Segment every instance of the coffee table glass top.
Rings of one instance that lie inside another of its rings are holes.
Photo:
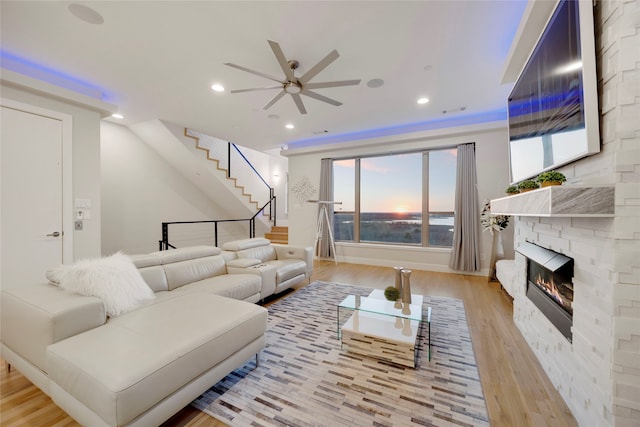
[[[423,322],[422,313],[423,295],[412,295],[412,304],[405,304],[400,302],[388,301],[384,296],[384,291],[380,290],[374,290],[369,296],[363,297],[352,295],[347,296],[337,307],[340,308],[355,310],[402,318]]]

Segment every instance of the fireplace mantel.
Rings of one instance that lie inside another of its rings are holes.
[[[616,189],[612,186],[589,186],[564,185],[560,186],[552,186],[510,196],[491,200],[491,210],[492,214],[523,216],[554,217],[613,217],[615,206],[614,194]]]

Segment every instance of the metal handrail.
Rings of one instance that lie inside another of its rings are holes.
[[[271,199],[260,208],[251,218],[239,219],[211,220],[187,221],[182,221],[162,222],[162,239],[158,241],[160,251],[168,250],[169,248],[176,249],[176,247],[169,242],[169,225],[206,223],[214,223],[214,246],[218,246],[218,223],[249,221],[249,237],[251,238],[255,237],[255,225],[256,217],[270,204],[270,216],[275,226],[276,220],[276,196],[272,195]]]
[[[231,157],[230,151],[231,153],[230,147],[232,146],[254,172],[259,179],[264,183],[267,188],[272,189],[270,186],[253,165],[240,150],[236,144],[228,141],[228,163],[227,167],[228,167],[227,173],[229,178],[231,175]]]

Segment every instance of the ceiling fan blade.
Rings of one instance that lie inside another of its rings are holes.
[[[351,80],[335,81],[331,82],[307,83],[304,88],[313,89],[335,87],[344,86],[357,85],[362,81],[359,79],[357,80]]]
[[[291,81],[295,80],[293,71],[289,65],[287,60],[283,52],[278,43],[270,40],[268,42],[282,69],[287,79]]]
[[[225,63],[223,64],[255,75],[256,75],[281,83],[283,83],[282,79],[275,77],[271,76],[267,74],[252,70],[248,68],[234,64],[230,63]]]
[[[275,95],[263,108],[263,110],[267,110],[268,109],[275,104],[278,100],[282,98],[286,93],[284,90],[282,90]]]
[[[301,114],[306,114],[307,112],[301,99],[300,94],[290,94],[294,101],[297,107]]]
[[[306,83],[323,70],[339,57],[337,50],[333,50],[319,62],[306,72],[303,76],[298,79],[300,83],[304,84]]]
[[[230,93],[238,93],[254,91],[266,90],[275,89],[281,89],[284,87],[281,85],[276,85],[278,86],[273,86],[257,88],[251,88],[234,90],[230,90]]]
[[[301,94],[333,105],[338,106],[342,105],[342,103],[340,102],[319,94],[315,92],[307,90],[304,90]]]

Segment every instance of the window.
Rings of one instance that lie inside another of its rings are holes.
[[[456,171],[456,149],[430,151],[337,160],[333,161],[334,183],[334,201],[343,203],[334,205],[334,235],[336,241],[384,243],[417,246],[451,246],[453,235],[453,213]],[[423,227],[423,218],[429,218],[427,227]]]

